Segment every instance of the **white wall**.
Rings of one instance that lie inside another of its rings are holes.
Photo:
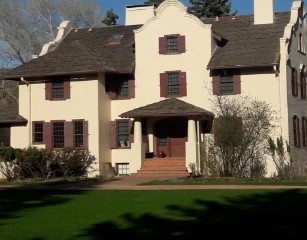
[[[24,148],[29,146],[29,136],[32,137],[32,125],[32,121],[44,121],[48,122],[52,120],[65,120],[70,121],[74,119],[84,119],[88,121],[89,145],[89,149],[93,155],[97,158],[97,163],[99,160],[99,132],[98,109],[99,98],[98,97],[98,89],[99,80],[91,78],[84,81],[74,80],[70,82],[70,88],[71,95],[70,99],[63,101],[51,101],[45,100],[45,83],[31,83],[31,109],[29,108],[30,104],[29,96],[30,92],[30,86],[24,85],[19,85],[19,113],[30,122],[24,127],[11,127],[11,146],[17,148]],[[44,145],[32,145],[32,138],[30,141],[31,146],[44,147]],[[98,163],[94,167],[98,170]],[[97,170],[94,174],[98,174]]]

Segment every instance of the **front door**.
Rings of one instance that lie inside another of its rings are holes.
[[[155,130],[157,141],[157,151],[156,155],[161,156],[165,155],[165,157],[185,157],[185,145],[187,133],[187,119],[183,118],[169,118],[158,121],[155,126],[156,126]]]

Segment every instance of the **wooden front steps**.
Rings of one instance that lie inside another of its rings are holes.
[[[133,175],[138,176],[149,176],[156,177],[154,176],[165,177],[184,177],[189,176],[188,170],[187,169],[185,165],[185,159],[177,158],[149,158],[151,159],[146,159],[142,165],[140,170],[136,173]]]

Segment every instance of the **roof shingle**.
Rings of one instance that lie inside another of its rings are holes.
[[[283,35],[285,27],[290,21],[290,12],[275,13],[275,22],[272,24],[268,24],[254,25],[254,18],[252,15],[220,18],[218,22],[213,19],[204,19],[203,22],[207,24],[212,24],[212,30],[226,40],[226,44],[217,48],[213,54],[207,66],[208,69],[228,68],[262,66],[270,66],[277,65],[279,60],[280,48],[279,40]]]
[[[186,102],[176,98],[170,98],[154,103],[141,107],[135,109],[121,114],[120,117],[128,118],[145,117],[156,117],[179,116],[203,116],[212,117],[214,114],[209,111]]]

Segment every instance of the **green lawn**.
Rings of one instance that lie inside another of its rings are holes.
[[[298,189],[290,190],[206,190],[148,191],[45,191],[17,190],[0,190],[0,240],[13,240],[18,239],[27,240],[102,239],[172,239],[208,239],[233,238],[246,240],[251,238],[294,239],[307,239],[307,234],[305,225],[307,214],[307,191]]]

